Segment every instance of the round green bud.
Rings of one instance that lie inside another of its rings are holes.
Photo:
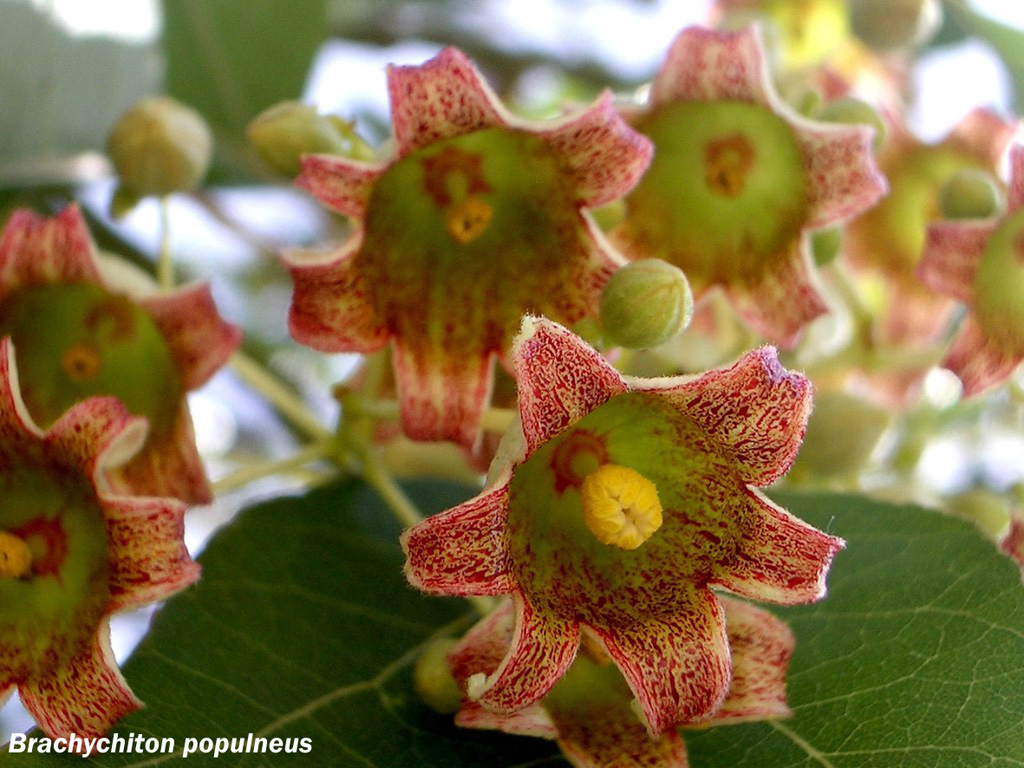
[[[812,255],[817,266],[824,266],[835,260],[842,247],[843,235],[841,227],[833,227],[816,231],[811,236]]]
[[[855,125],[866,125],[874,130],[873,147],[877,150],[884,142],[887,136],[887,127],[880,113],[872,106],[866,102],[856,98],[847,97],[834,100],[825,104],[818,109],[815,118],[825,122]]]
[[[996,182],[992,175],[982,169],[965,168],[952,175],[943,185],[940,191],[939,201],[943,217],[949,219],[976,219],[992,217],[998,214],[1002,208],[1002,197]]]
[[[836,478],[849,477],[863,468],[868,462],[883,433],[890,423],[890,415],[884,410],[864,400],[846,393],[825,391],[817,395],[803,444],[792,472],[794,478]]]
[[[659,259],[644,259],[626,265],[615,272],[606,285],[600,300],[600,317],[609,338],[619,345],[633,350],[658,346],[682,332],[689,325],[693,310],[693,297],[687,278],[680,269]]]
[[[938,31],[942,23],[942,9],[938,0],[850,0],[851,27],[855,35],[876,50],[884,51],[919,46],[928,42]]]
[[[447,655],[455,644],[455,640],[448,638],[438,638],[428,644],[416,661],[413,672],[414,689],[421,701],[433,710],[441,714],[454,714],[460,707],[464,696],[452,674],[447,662]]]
[[[1010,519],[1010,499],[1005,495],[982,489],[973,489],[957,495],[949,499],[949,508],[953,513],[974,523],[991,538],[998,539],[1008,526]]]
[[[209,127],[196,111],[168,97],[150,97],[142,100],[120,117],[108,137],[108,151],[127,195],[139,198],[152,195],[160,196],[195,189],[202,181],[210,164],[213,142]]]
[[[309,153],[333,154],[358,159],[370,159],[374,152],[356,133],[352,124],[336,116],[319,115],[313,106],[293,101],[285,101],[270,107],[255,118],[247,127],[247,135],[252,145],[263,160],[275,171],[286,176],[293,177],[301,171],[301,155]]]

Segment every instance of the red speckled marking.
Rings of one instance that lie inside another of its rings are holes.
[[[300,183],[327,205],[357,219],[351,238],[330,255],[296,250],[284,256],[296,285],[288,323],[295,339],[323,351],[373,352],[392,340],[395,350],[403,428],[416,439],[456,441],[472,451],[479,442],[480,416],[489,401],[491,357],[507,357],[516,322],[524,312],[545,312],[568,324],[596,312],[599,294],[610,273],[623,262],[582,209],[617,200],[635,185],[651,160],[652,145],[617,114],[610,94],[604,94],[591,106],[555,121],[536,122],[519,119],[506,111],[466,56],[450,47],[423,65],[388,68],[388,86],[397,154],[392,163],[436,142],[492,127],[530,133],[540,139],[565,174],[568,210],[575,215],[558,229],[565,268],[545,270],[558,279],[524,299],[516,312],[504,312],[501,318],[479,315],[501,303],[472,282],[463,293],[447,296],[444,307],[420,300],[431,293],[412,283],[390,284],[372,257],[360,252],[372,187],[389,166],[374,167],[317,155],[306,159]],[[429,340],[424,328],[443,329],[444,345]],[[494,269],[498,275],[502,267],[498,253]],[[434,189],[435,201],[446,194]]]
[[[781,247],[789,250],[772,259],[776,266],[756,281],[742,278],[710,283],[722,285],[744,320],[766,339],[788,347],[795,345],[805,324],[827,311],[809,254],[807,237],[810,230],[837,225],[874,205],[888,188],[873,159],[871,131],[863,126],[846,126],[811,122],[793,113],[779,98],[771,82],[761,39],[755,26],[737,31],[719,31],[693,27],[683,30],[675,40],[652,84],[649,110],[668,103],[686,101],[742,101],[766,107],[789,125],[801,150],[808,193],[806,217],[799,225],[799,236]],[[640,228],[623,227],[613,235],[632,260],[657,255],[653,250],[658,239]]]
[[[118,719],[140,706],[121,677],[109,648],[107,617],[114,612],[170,596],[199,577],[199,568],[189,557],[182,540],[184,506],[175,500],[111,495],[103,478],[112,463],[122,462],[142,445],[145,422],[130,415],[116,398],[94,397],[73,406],[44,434],[32,423],[18,392],[13,349],[8,338],[0,341],[0,456],[4,467],[42,469],[56,478],[78,476],[89,481],[107,525],[111,598],[104,607],[97,626],[82,625],[72,637],[52,637],[44,669],[26,668],[14,644],[0,634],[0,680],[16,680],[23,703],[49,737],[65,737],[73,732],[88,737],[104,735]],[[81,647],[69,657],[63,651]]]
[[[711,717],[726,696],[730,678],[729,652],[719,603],[707,586],[709,580],[749,596],[785,603],[808,602],[822,597],[828,564],[844,542],[813,529],[772,504],[751,486],[737,494],[734,475],[681,478],[680,483],[698,482],[719,510],[731,510],[744,535],[733,545],[699,547],[718,559],[665,573],[635,574],[643,588],[597,595],[584,605],[577,589],[559,587],[530,598],[514,574],[531,573],[529,542],[515,548],[527,561],[509,562],[508,532],[509,479],[507,474],[477,498],[413,527],[403,538],[410,581],[421,588],[444,594],[512,594],[517,607],[517,624],[509,650],[486,683],[479,703],[499,713],[530,705],[544,696],[575,656],[584,622],[601,637],[640,702],[653,732],[660,732],[678,722]],[[755,350],[731,368],[698,376],[657,380],[623,379],[608,362],[568,330],[548,320],[527,317],[513,352],[528,454],[613,397],[629,390],[664,399],[696,425],[688,449],[724,459],[746,483],[766,484],[788,469],[803,435],[810,406],[810,384],[804,377],[783,370],[773,349]],[[667,516],[678,529],[700,525],[679,509]],[[688,533],[707,541],[723,538],[717,530],[701,530]],[[590,577],[574,574],[578,584]]]
[[[9,220],[0,241],[0,299],[24,285],[90,281],[116,294],[121,294],[119,287],[107,281],[86,225],[77,207],[72,205],[54,218],[42,218],[28,211],[16,211]],[[127,300],[136,301],[152,318],[171,351],[185,390],[192,390],[201,386],[225,364],[241,341],[241,330],[218,315],[208,284],[192,284],[167,293],[155,293],[140,297],[126,296]],[[189,503],[208,503],[212,496],[195,443],[183,392],[178,413],[178,422],[171,431],[181,442],[156,446],[154,455],[146,460],[153,465],[183,457],[174,464],[190,468],[186,476],[143,474],[123,486],[127,493],[178,497]]]
[[[37,518],[9,532],[25,541],[30,537],[40,537],[46,545],[46,554],[41,558],[33,558],[31,566],[32,573],[36,576],[51,576],[59,579],[59,573],[67,555],[67,538],[61,519]]]
[[[987,243],[998,227],[998,222],[994,220],[978,221],[963,220],[935,222],[928,226],[926,243],[917,272],[918,278],[931,289],[965,303],[971,302],[976,273]]]

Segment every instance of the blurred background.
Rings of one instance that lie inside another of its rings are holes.
[[[630,94],[651,78],[672,38],[686,25],[708,20],[711,0],[247,0],[0,0],[0,222],[16,206],[54,213],[74,198],[82,205],[99,246],[151,267],[159,245],[159,204],[148,199],[117,221],[107,214],[116,183],[104,151],[107,133],[118,116],[142,96],[164,91],[199,110],[213,126],[216,145],[214,165],[202,192],[170,200],[171,237],[182,280],[210,280],[222,315],[246,329],[245,347],[304,395],[328,425],[338,417],[330,387],[354,368],[353,356],[321,356],[290,341],[285,324],[292,286],[276,255],[283,246],[320,244],[344,236],[343,226],[306,195],[270,172],[246,142],[245,127],[258,113],[280,100],[299,99],[355,123],[359,134],[376,145],[389,135],[385,64],[421,63],[446,45],[457,45],[472,57],[507,103],[521,113],[537,117],[553,114],[567,101],[588,99],[605,87]],[[1005,0],[976,0],[968,6],[954,1],[939,34],[916,60],[911,75],[910,125],[924,140],[938,139],[977,104],[1011,116],[1024,82],[1024,3]],[[295,435],[230,372],[223,372],[190,399],[200,447],[214,481],[254,460],[287,457],[298,447]],[[922,486],[946,494],[982,487],[1003,490],[1024,481],[1024,437],[1018,428],[975,422],[969,428],[940,431],[918,452],[913,470]],[[298,489],[318,476],[313,472],[269,479],[220,496],[216,504],[189,513],[187,542],[195,555],[213,530],[253,498]],[[114,651],[122,659],[144,631],[151,612],[115,617]],[[31,726],[14,702],[0,711],[0,732],[8,733]],[[951,395],[940,373],[925,389],[940,412]]]

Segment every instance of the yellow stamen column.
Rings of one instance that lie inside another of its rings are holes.
[[[18,579],[24,577],[30,572],[32,560],[32,553],[27,543],[22,539],[8,532],[0,531],[0,579]]]
[[[630,550],[635,549],[649,539],[660,527],[663,521],[662,508],[655,484],[633,469],[615,464],[606,464],[588,475],[580,486],[584,522],[588,528],[602,543]]]

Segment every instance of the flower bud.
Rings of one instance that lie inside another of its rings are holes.
[[[270,107],[255,118],[248,126],[247,133],[249,140],[262,159],[277,172],[290,177],[297,175],[301,169],[301,155],[308,153],[319,153],[339,155],[356,159],[370,159],[374,152],[356,133],[352,124],[336,116],[318,114],[313,106],[293,101],[285,101]]]
[[[889,414],[884,410],[860,398],[841,392],[825,392],[817,395],[803,444],[791,474],[794,479],[804,480],[815,478],[840,478],[852,476],[865,466],[890,421]]]
[[[108,137],[108,150],[127,195],[139,198],[151,195],[163,196],[175,192],[192,190],[200,184],[209,167],[212,151],[212,135],[203,118],[194,110],[168,97],[150,97],[142,100],[121,116]]]
[[[1002,210],[1002,199],[994,178],[987,172],[980,169],[968,168],[958,171],[945,182],[940,191],[940,206],[943,216],[948,219],[975,219],[993,217]]]
[[[438,638],[427,645],[415,663],[413,674],[414,680],[414,688],[421,701],[433,710],[441,714],[453,714],[459,710],[463,696],[458,684],[452,674],[446,657],[456,642],[450,638]]]
[[[937,33],[942,23],[942,10],[938,0],[852,0],[850,5],[851,23],[854,34],[874,49],[884,51],[923,45]]]
[[[615,272],[605,287],[600,300],[600,316],[608,336],[614,343],[627,348],[637,349],[658,346],[682,332],[690,322],[693,310],[693,296],[688,282],[683,272],[676,267],[658,259],[644,259],[626,265]]]
[[[833,123],[840,123],[852,125],[865,125],[874,129],[873,147],[876,151],[884,142],[887,135],[887,126],[878,111],[868,103],[857,98],[847,97],[829,102],[818,109],[815,118],[822,121]]]

